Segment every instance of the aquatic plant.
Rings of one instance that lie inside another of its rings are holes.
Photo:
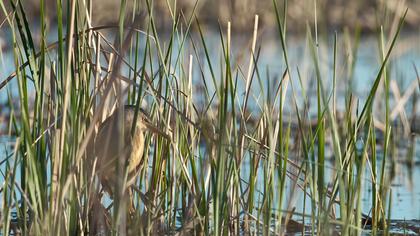
[[[338,46],[338,34],[334,36],[332,77],[320,70],[320,60],[318,26],[307,26],[306,36],[316,90],[316,119],[312,118],[309,110],[312,101],[307,94],[299,68],[291,65],[288,56],[287,17],[287,0],[280,6],[273,0],[275,14],[284,73],[279,77],[262,74],[261,49],[258,45],[259,17],[255,17],[250,47],[239,52],[249,59],[248,68],[242,68],[240,58],[233,50],[231,23],[221,23],[218,30],[220,58],[214,58],[203,28],[194,10],[189,16],[177,11],[176,1],[166,3],[172,17],[171,32],[163,37],[158,33],[152,1],[133,2],[146,9],[147,17],[126,14],[126,1],[121,1],[118,25],[91,26],[91,1],[57,1],[56,43],[49,44],[45,16],[45,1],[41,0],[39,43],[35,38],[22,1],[10,1],[12,9],[8,12],[3,2],[0,3],[6,18],[2,27],[8,26],[16,71],[1,83],[0,92],[8,92],[11,130],[15,135],[14,149],[4,160],[1,217],[3,233],[70,235],[103,232],[117,234],[210,234],[219,235],[249,233],[282,234],[288,231],[327,235],[337,231],[347,235],[360,234],[368,221],[373,230],[387,229],[390,215],[390,190],[386,165],[389,160],[392,125],[390,119],[390,82],[386,67],[407,13],[395,14],[395,22],[389,43],[385,43],[384,32],[380,31],[381,65],[367,97],[363,101],[355,100],[350,87],[345,95],[346,105],[341,118],[337,106],[337,75],[339,54],[343,53]],[[95,165],[86,160],[90,140],[95,137],[98,125],[114,110],[128,103],[139,109],[143,102],[153,124],[171,138],[146,134],[144,155],[145,161],[131,190],[133,211],[129,210],[122,194],[127,176],[126,164],[118,161],[119,176],[112,201],[102,192],[96,173]],[[373,107],[380,87],[384,88],[386,102],[382,156],[382,164],[377,168],[377,129]],[[361,197],[366,178],[372,186],[372,208],[369,217],[362,214]],[[347,84],[351,81],[360,34],[356,33],[353,60],[347,63]],[[332,178],[327,180],[326,148],[331,145],[334,164]],[[303,192],[303,212],[296,211],[294,197],[297,192]],[[18,97],[11,95],[12,85],[18,87]],[[333,82],[331,90],[324,85],[330,76]],[[365,176],[366,167],[370,170],[371,176]],[[286,105],[292,110],[290,114],[285,111]]]

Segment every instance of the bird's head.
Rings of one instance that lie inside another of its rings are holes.
[[[124,107],[125,115],[125,121],[132,125],[128,127],[133,127],[133,123],[134,121],[136,125],[136,128],[143,132],[148,131],[166,138],[170,139],[169,135],[162,131],[155,125],[154,125],[146,111],[142,108],[134,105],[125,105]],[[131,133],[131,128],[130,131]]]

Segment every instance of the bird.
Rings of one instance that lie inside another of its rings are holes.
[[[118,180],[117,169],[119,158],[122,158],[127,164],[127,179],[126,186],[130,186],[135,182],[135,178],[144,163],[143,155],[145,143],[145,138],[146,132],[160,134],[167,137],[167,135],[154,126],[143,109],[132,105],[126,105],[121,109],[116,109],[103,123],[99,125],[98,131],[94,139],[93,152],[90,158],[92,162],[96,160],[96,171],[103,189],[110,195],[114,194],[114,189]],[[118,122],[118,118],[120,110],[124,112],[121,130],[119,129]],[[132,135],[133,122],[135,122],[135,128]],[[123,137],[123,142],[119,142]],[[136,108],[138,116],[136,117]]]

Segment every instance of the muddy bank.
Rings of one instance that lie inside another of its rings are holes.
[[[375,32],[379,25],[391,25],[395,15],[399,16],[404,9],[408,7],[408,14],[406,18],[406,29],[418,31],[420,22],[420,1],[412,0],[403,1],[395,0],[357,0],[353,1],[339,0],[318,0],[316,5],[319,30],[324,31],[339,31],[345,28],[354,29],[359,27],[365,32]],[[260,26],[264,28],[272,28],[276,27],[275,13],[272,0],[199,0],[195,12],[201,23],[209,27],[218,28],[218,23],[223,24],[231,20],[234,31],[252,30],[254,14],[260,14]],[[315,14],[315,1],[289,0],[287,6],[287,12],[288,32],[297,33],[306,33],[306,23],[314,24]],[[93,25],[100,25],[114,23],[118,20],[120,1],[110,0],[92,0]],[[156,23],[160,30],[170,29],[172,22],[172,17],[166,1],[154,1],[154,11]],[[176,12],[183,12],[185,20],[189,18],[195,6],[196,0],[177,0]],[[40,13],[40,4],[38,0],[23,1],[26,14],[35,22]],[[145,1],[140,1],[136,7],[133,0],[128,0],[127,5],[127,17],[130,18],[134,9],[139,9],[143,14],[143,19],[147,17],[147,7]],[[45,0],[47,8],[48,21],[50,25],[57,21],[56,0]],[[278,1],[278,7],[283,13],[284,1]],[[1,11],[0,19],[4,20],[4,15]],[[84,1],[78,1],[81,8]],[[172,5],[174,1],[169,1]],[[63,1],[64,6],[66,1]]]

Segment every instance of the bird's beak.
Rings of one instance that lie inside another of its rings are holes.
[[[170,136],[164,132],[160,130],[159,129],[159,128],[148,122],[144,122],[145,125],[148,130],[156,134],[160,135],[169,140],[170,140]]]

